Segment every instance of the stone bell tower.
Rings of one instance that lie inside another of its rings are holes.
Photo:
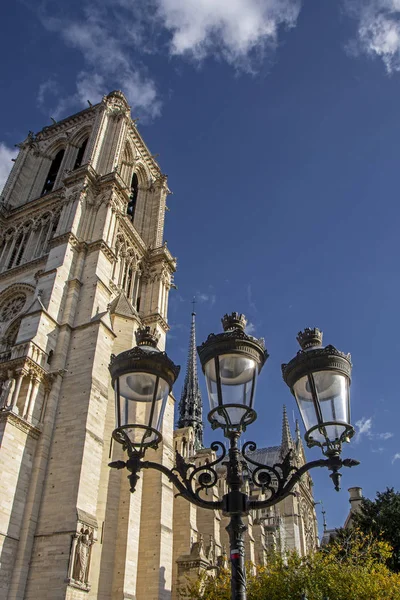
[[[134,333],[140,325],[149,325],[160,334],[159,348],[164,350],[167,325],[168,296],[176,263],[163,240],[164,219],[168,189],[166,179],[139,134],[123,93],[114,91],[97,104],[25,138],[0,200],[0,597],[9,600],[116,599],[156,600],[170,598],[173,490],[159,473],[144,473],[135,494],[130,495],[127,479],[106,466],[112,457],[120,458],[120,449],[111,445],[111,433],[114,427],[114,402],[108,371],[109,357],[135,345]],[[154,459],[172,467],[173,400],[171,396],[164,416],[164,442]]]

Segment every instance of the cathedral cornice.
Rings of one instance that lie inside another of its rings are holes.
[[[52,239],[49,245],[51,249],[60,245],[66,243],[70,244],[72,248],[79,250],[86,250],[86,243],[82,242],[71,232],[66,232]]]
[[[65,192],[64,187],[60,187],[48,194],[31,200],[19,206],[8,209],[8,213],[5,219],[6,221],[12,218],[17,224],[27,216],[30,218],[34,218],[38,216],[42,213],[57,207],[59,207],[60,199],[64,200]]]
[[[15,427],[34,439],[38,439],[42,432],[38,427],[36,427],[18,415],[8,410],[0,410],[0,422],[8,422]]]
[[[166,242],[162,246],[155,248],[149,249],[147,257],[148,262],[150,267],[155,264],[162,263],[168,267],[171,274],[175,272],[177,267],[177,258],[173,257],[168,248]]]
[[[87,243],[87,252],[88,254],[95,251],[102,251],[103,253],[108,259],[111,263],[117,259],[116,255],[110,247],[104,240],[100,239],[89,243]]]
[[[47,254],[36,259],[7,270],[1,273],[0,274],[0,281],[8,278],[20,273],[31,270],[33,266],[34,267],[40,264],[45,264],[48,256]]]
[[[86,163],[77,169],[69,171],[68,170],[63,178],[62,182],[64,186],[70,186],[74,185],[78,183],[82,180],[86,178],[92,185],[96,186],[99,182],[99,175],[95,170],[90,163]]]
[[[109,188],[111,184],[113,190],[123,194],[125,201],[128,201],[129,197],[130,190],[119,174],[117,170],[114,170],[98,179],[98,185],[101,190]]]
[[[134,121],[130,118],[129,123],[129,132],[136,147],[141,157],[145,162],[150,172],[156,179],[162,174],[159,166],[154,157],[145,143],[141,135],[138,130],[136,125]]]
[[[89,120],[88,117],[94,118],[99,108],[100,104],[96,104],[58,122],[47,126],[37,133],[36,138],[37,142],[46,141],[49,137],[53,138],[57,134],[63,132],[67,129],[71,127],[71,125],[77,125],[83,122],[87,124]]]
[[[25,355],[20,357],[15,358],[11,358],[10,360],[1,362],[1,372],[5,373],[9,370],[15,370],[24,372],[27,375],[32,375],[41,381],[46,379],[50,373],[47,371],[31,358]]]
[[[170,328],[168,324],[164,318],[158,313],[151,313],[151,314],[144,316],[140,316],[141,320],[142,321],[144,325],[150,325],[156,323],[160,325],[164,332],[169,332]]]

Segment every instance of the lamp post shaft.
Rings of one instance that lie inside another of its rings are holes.
[[[226,529],[229,535],[230,543],[231,580],[231,600],[246,600],[247,594],[244,548],[244,535],[247,529],[240,515],[232,515],[230,522]]]
[[[226,497],[226,511],[230,516],[230,522],[226,529],[229,535],[230,543],[231,583],[231,600],[246,600],[247,595],[246,590],[245,554],[244,547],[244,537],[247,527],[243,522],[242,517],[246,512],[247,497],[241,491],[243,484],[243,468],[241,456],[238,446],[239,433],[231,433],[230,440],[229,459],[227,463],[227,482],[229,487],[229,491]]]

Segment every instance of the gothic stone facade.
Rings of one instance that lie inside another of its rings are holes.
[[[134,346],[134,332],[142,323],[159,331],[161,350],[166,345],[168,296],[177,263],[162,240],[168,189],[166,179],[141,138],[122,92],[111,92],[100,103],[28,137],[20,146],[20,151],[2,195],[0,215],[0,597],[9,600],[124,600],[172,600],[187,574],[193,576],[202,569],[225,561],[221,547],[226,544],[225,517],[217,513],[207,514],[175,496],[170,482],[157,472],[143,472],[134,495],[130,494],[126,476],[108,467],[109,460],[122,458],[120,448],[110,443],[114,422],[114,402],[108,370],[110,356]],[[174,397],[170,396],[165,414],[162,446],[150,457],[172,468],[175,446],[186,456],[194,446],[192,427],[173,431]],[[249,516],[248,557],[263,561],[270,527],[263,515]],[[293,497],[293,505],[284,510],[295,525],[302,520],[299,498]],[[195,461],[209,460],[210,450],[199,450]],[[303,496],[311,503],[309,491]]]

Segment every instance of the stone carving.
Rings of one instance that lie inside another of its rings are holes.
[[[20,312],[24,305],[26,300],[26,296],[24,294],[20,294],[15,296],[4,301],[0,307],[0,322],[5,322],[10,320],[16,316]]]
[[[2,383],[0,395],[0,410],[7,408],[10,403],[15,386],[15,380],[13,376],[13,372],[8,370],[7,375],[7,379]]]
[[[88,586],[89,567],[90,565],[91,549],[94,542],[93,532],[88,528],[82,527],[80,531],[75,536],[73,547],[72,565],[72,572],[71,576],[74,581],[84,586]]]
[[[223,546],[221,555],[217,557],[217,566],[218,570],[227,570],[229,565],[228,564],[228,559],[226,551],[225,546]]]
[[[207,558],[210,562],[211,565],[214,565],[216,558],[216,550],[215,541],[213,535],[210,535],[209,545],[208,545],[206,554]]]
[[[202,534],[199,534],[199,538],[197,542],[193,543],[191,550],[191,556],[194,556],[199,557],[204,559],[206,558],[204,544],[204,539]]]

